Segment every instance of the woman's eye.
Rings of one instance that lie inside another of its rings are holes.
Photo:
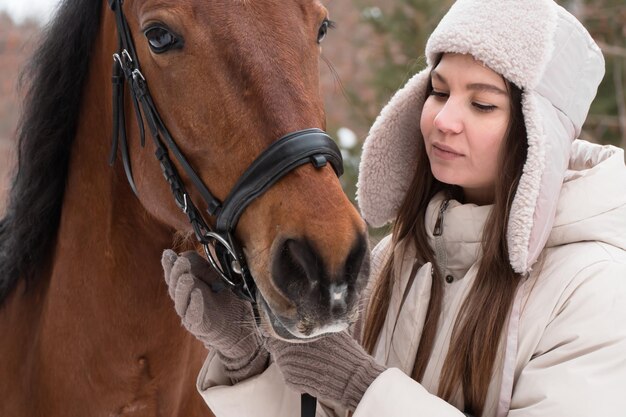
[[[492,111],[497,107],[494,105],[487,105],[474,102],[473,105],[478,111],[483,112],[488,112]]]
[[[334,28],[335,26],[334,22],[331,21],[327,19],[325,19],[319,29],[318,33],[317,42],[320,43],[323,41],[327,34],[329,29]]]
[[[159,26],[148,28],[144,33],[148,40],[151,50],[155,53],[159,54],[167,51],[173,48],[180,48],[182,45],[181,41],[171,32],[167,29],[163,27]]]

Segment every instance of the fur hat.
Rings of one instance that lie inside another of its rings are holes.
[[[558,197],[569,159],[571,143],[579,134],[604,72],[604,60],[601,52],[587,31],[575,17],[551,0],[457,0],[428,39],[426,48],[427,68],[415,75],[394,96],[381,112],[365,141],[359,171],[357,198],[363,216],[370,225],[378,227],[394,220],[414,174],[417,158],[417,142],[423,140],[419,123],[431,70],[443,52],[469,54],[522,89],[522,107],[527,132],[528,155],[512,206],[507,232],[510,262],[517,273],[528,273],[544,246],[553,224]]]

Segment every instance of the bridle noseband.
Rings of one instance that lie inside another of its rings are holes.
[[[142,148],[145,144],[144,116],[156,147],[156,155],[177,204],[187,216],[197,238],[202,245],[208,260],[227,286],[240,296],[255,303],[255,286],[240,246],[233,235],[239,219],[248,205],[284,176],[301,165],[311,163],[317,168],[324,167],[329,161],[338,177],[343,173],[342,156],[337,146],[327,134],[319,129],[307,129],[288,134],[270,145],[248,168],[239,179],[223,203],[215,198],[188,162],[167,129],[157,110],[149,91],[146,80],[141,71],[128,25],[122,10],[123,0],[107,0],[116,17],[118,33],[118,52],[114,54],[113,73],[113,139],[109,159],[110,165],[114,163],[119,147],[126,176],[134,193],[138,195],[132,174],[125,126],[124,89],[125,81],[130,86],[131,96],[140,134]],[[215,229],[209,226],[192,200],[176,168],[169,157],[171,152],[206,204],[207,215],[215,217]]]

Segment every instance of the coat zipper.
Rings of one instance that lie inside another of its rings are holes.
[[[449,198],[444,200],[440,208],[433,232],[434,239],[434,243],[435,255],[437,263],[437,269],[441,277],[444,275],[444,269],[447,264],[447,256],[442,236],[443,232],[443,226],[444,214],[448,207],[450,200]]]
[[[441,236],[443,232],[443,223],[444,213],[446,210],[449,204],[450,199],[446,199],[442,204],[439,211],[438,217],[435,224],[433,232],[434,237],[435,236]]]

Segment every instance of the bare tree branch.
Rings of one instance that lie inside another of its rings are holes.
[[[610,45],[596,40],[596,42],[600,47],[603,53],[607,55],[610,55],[620,57],[625,57],[626,59],[626,48],[614,45]]]
[[[589,114],[585,122],[586,124],[595,126],[599,125],[603,125],[612,128],[619,128],[620,124],[619,117],[613,114],[608,115],[606,114]]]
[[[622,63],[620,59],[615,59],[613,62],[613,71],[616,96],[616,101],[617,103],[621,137],[622,138],[621,145],[622,148],[626,149],[626,98],[624,89]]]

